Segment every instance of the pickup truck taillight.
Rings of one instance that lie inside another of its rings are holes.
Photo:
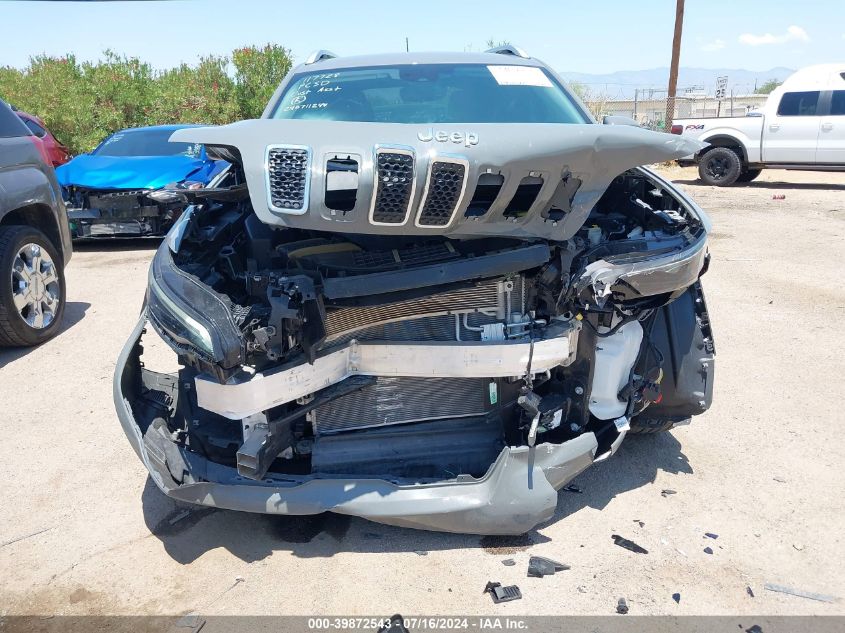
[[[681,135],[683,131],[683,126],[679,124],[673,124],[670,131],[672,135],[673,134]]]

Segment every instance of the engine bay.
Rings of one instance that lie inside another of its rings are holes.
[[[435,481],[463,476],[482,478],[505,446],[534,446],[538,441],[562,443],[588,432],[595,433],[601,454],[609,450],[631,418],[660,400],[664,358],[651,339],[658,310],[688,290],[702,272],[702,259],[689,264],[693,278],[650,276],[648,266],[656,259],[672,259],[707,237],[702,221],[641,168],[617,176],[575,235],[567,241],[489,237],[404,236],[325,232],[265,225],[254,213],[241,175],[234,169],[216,189],[191,192],[192,203],[163,248],[177,273],[204,290],[228,313],[214,322],[228,329],[226,352],[217,357],[194,347],[150,306],[150,322],[180,357],[179,383],[165,390],[168,413],[155,419],[177,443],[217,463],[237,468],[239,475],[258,480],[270,475],[367,475],[399,480]],[[263,401],[252,390],[258,383],[275,387]],[[233,409],[240,392],[250,409]],[[160,384],[147,392],[162,401]]]

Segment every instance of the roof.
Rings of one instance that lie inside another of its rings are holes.
[[[490,53],[452,52],[397,52],[390,53],[331,58],[298,67],[295,72],[316,72],[324,70],[344,69],[354,67],[382,66],[402,64],[456,64],[515,65],[526,66],[545,67],[544,63],[535,58],[524,58],[513,55]]]
[[[190,127],[204,127],[204,124],[164,124],[166,125],[146,126],[122,129],[117,132],[121,133],[144,131],[174,131]]]
[[[807,66],[800,69],[788,77],[780,87],[791,90],[812,89],[840,89],[845,88],[845,62]]]

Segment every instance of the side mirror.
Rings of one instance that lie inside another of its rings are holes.
[[[634,119],[626,116],[616,115],[607,115],[603,117],[602,123],[605,125],[624,125],[640,127],[640,124]]]

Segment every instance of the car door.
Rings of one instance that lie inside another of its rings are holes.
[[[782,94],[775,113],[766,117],[763,132],[763,161],[767,163],[798,164],[815,164],[820,122],[819,109],[820,91],[801,91],[799,92],[786,92]]]
[[[825,99],[828,105],[825,109],[825,113],[820,118],[817,155],[816,162],[822,164],[834,164],[845,165],[845,90],[834,90],[827,93],[830,99]]]

